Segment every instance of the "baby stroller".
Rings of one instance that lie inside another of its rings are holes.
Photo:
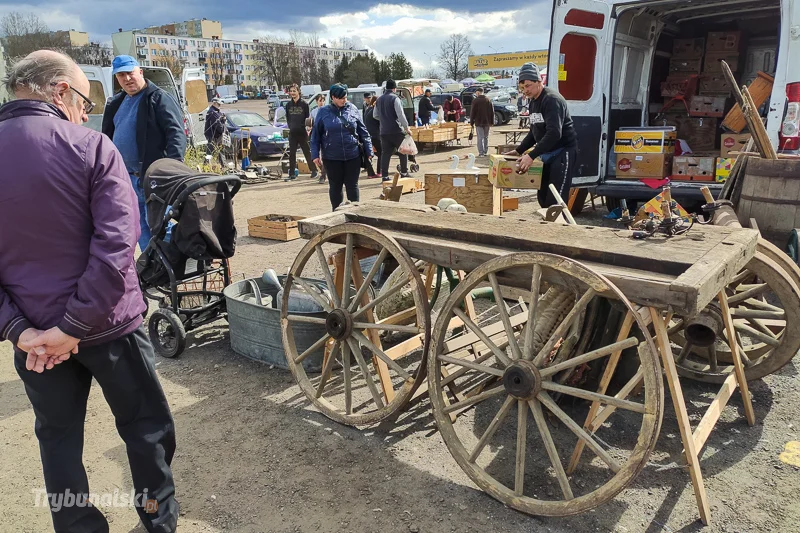
[[[161,356],[172,358],[181,354],[186,344],[186,333],[226,315],[225,302],[222,291],[230,282],[228,260],[235,252],[236,232],[232,207],[232,199],[241,187],[241,179],[234,175],[222,176],[195,172],[183,163],[172,159],[160,159],[151,165],[145,176],[144,184],[147,218],[152,234],[150,242],[137,260],[137,272],[146,304],[148,299],[159,302],[159,308],[149,318],[148,331],[156,352]]]

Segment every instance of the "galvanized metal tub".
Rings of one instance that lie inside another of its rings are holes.
[[[265,283],[261,278],[252,278],[233,283],[224,289],[223,293],[226,299],[230,334],[231,346],[234,352],[247,358],[284,369],[288,369],[283,348],[280,319],[280,303],[277,299],[278,288]],[[324,325],[295,323],[293,329],[298,351],[300,354],[327,333]],[[307,372],[321,372],[324,347],[304,359],[303,366]],[[253,297],[255,285],[261,294],[272,298],[272,307],[257,304]],[[325,288],[325,282],[304,277],[307,282]],[[325,312],[306,314],[325,318]],[[279,276],[279,281],[285,284],[285,276]]]

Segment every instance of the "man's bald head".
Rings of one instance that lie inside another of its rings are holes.
[[[37,99],[53,103],[53,96],[56,91],[56,85],[60,82],[64,82],[79,89],[83,88],[88,92],[88,80],[73,59],[62,53],[49,50],[40,50],[31,53],[15,63],[8,73],[5,82],[8,92],[19,98]]]

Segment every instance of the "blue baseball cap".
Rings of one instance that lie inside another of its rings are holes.
[[[126,55],[119,55],[114,58],[112,64],[112,74],[116,74],[120,72],[132,72],[135,68],[140,67],[136,59],[130,56]]]

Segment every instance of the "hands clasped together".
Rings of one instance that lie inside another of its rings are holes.
[[[71,354],[77,354],[79,339],[67,335],[56,326],[46,331],[33,328],[26,329],[20,336],[17,343],[19,349],[27,353],[26,368],[41,374],[45,369],[49,370],[70,358]]]

